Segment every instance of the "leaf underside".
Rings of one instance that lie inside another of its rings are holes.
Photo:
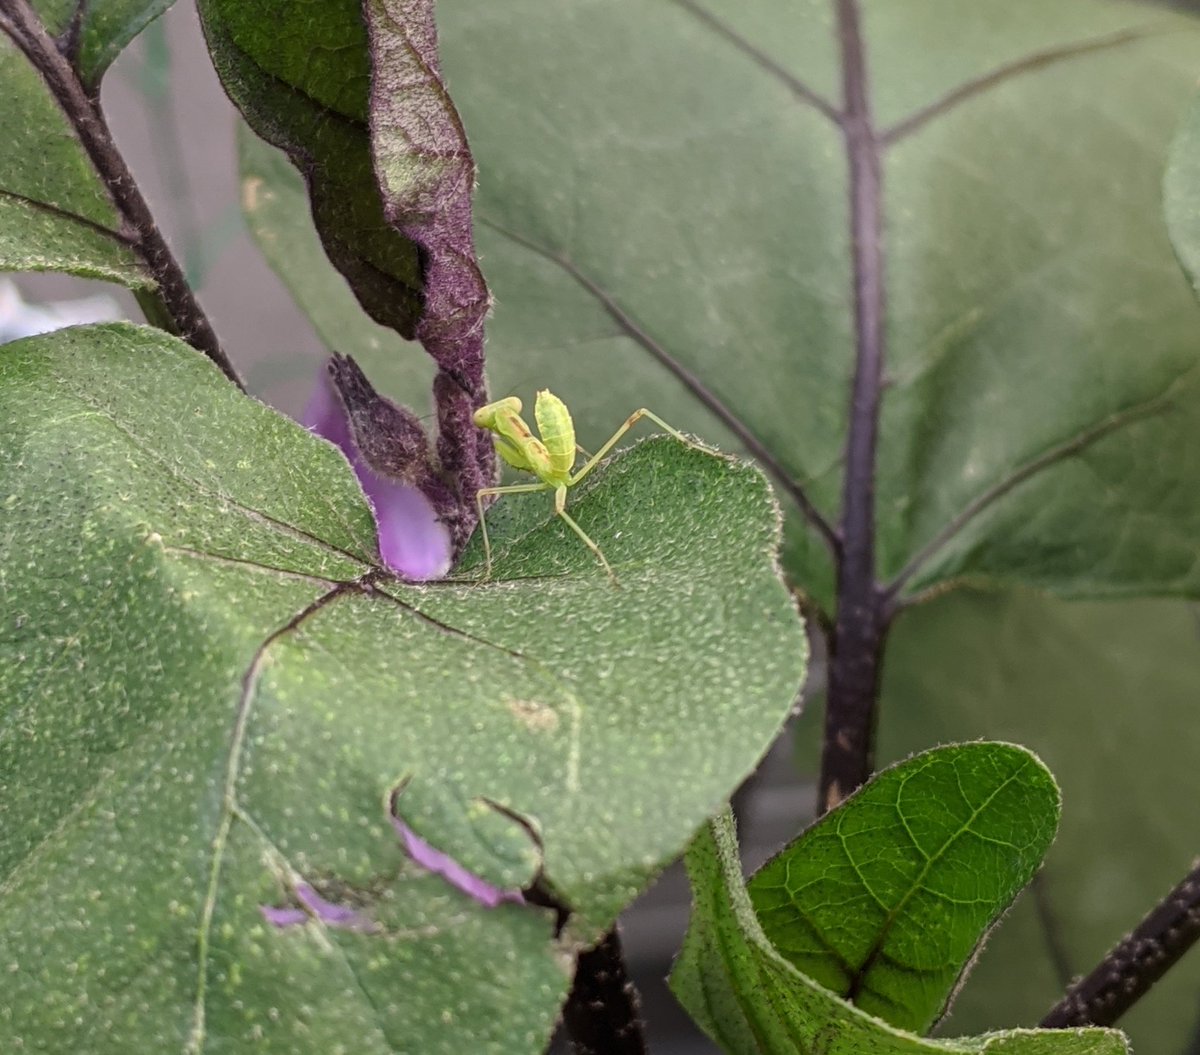
[[[377,321],[411,338],[422,313],[422,277],[417,245],[389,224],[375,179],[368,125],[370,73],[367,32],[357,0],[335,0],[314,11],[313,5],[283,0],[247,5],[237,0],[202,0],[198,5],[213,61],[227,92],[259,135],[287,152],[303,175],[311,202],[311,213],[328,257],[349,283],[363,308]]]
[[[993,595],[962,590],[906,614],[897,623],[884,679],[880,734],[880,758],[899,759],[931,742],[997,737],[1024,743],[1045,760],[1063,789],[1063,823],[1041,873],[991,937],[942,1029],[961,1034],[1041,1019],[1072,978],[1090,970],[1191,867],[1197,850],[1188,804],[1195,799],[1200,736],[1194,710],[1200,694],[1200,641],[1193,607],[1170,601],[1065,603],[1024,591]],[[1185,1051],[1196,1029],[1195,994],[1200,983],[1200,957],[1187,955],[1120,1022],[1139,1052]]]
[[[825,816],[759,870],[747,887],[766,939],[802,973],[898,1028],[924,1034],[941,1014],[984,934],[1032,877],[1056,834],[1060,800],[1054,778],[1031,753],[1014,746],[969,744],[932,751],[879,774],[848,803]]]
[[[670,979],[674,994],[728,1055],[962,1055],[985,1052],[990,1055],[1124,1055],[1129,1051],[1119,1031],[1094,1029],[1053,1031],[1011,1030],[979,1037],[931,1040],[901,1031],[855,1007],[802,974],[775,949],[762,931],[743,885],[732,818],[727,812],[701,831],[686,858],[695,901],[691,926]],[[984,751],[990,744],[973,746]]]

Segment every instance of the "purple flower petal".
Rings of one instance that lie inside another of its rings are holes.
[[[448,855],[436,849],[422,839],[399,819],[392,816],[392,823],[400,837],[405,850],[415,863],[436,874],[440,875],[450,884],[486,907],[493,908],[503,902],[525,903],[521,890],[503,890],[472,873]]]
[[[260,911],[266,921],[276,927],[283,928],[305,924],[310,917],[303,909],[291,907],[277,907],[260,905]]]
[[[295,889],[297,898],[310,913],[326,925],[338,928],[360,930],[373,930],[376,925],[360,911],[349,907],[335,904],[324,899],[308,883],[298,883]]]
[[[259,906],[264,919],[275,927],[284,928],[304,924],[314,918],[330,927],[362,931],[374,931],[378,926],[359,910],[330,902],[320,896],[311,885],[301,882],[296,885],[294,892],[302,907],[283,907]]]
[[[389,479],[369,468],[355,445],[345,410],[334,392],[324,364],[302,418],[302,424],[340,448],[354,469],[375,517],[381,559],[390,570],[410,580],[419,581],[441,578],[449,571],[453,556],[451,533],[425,494],[413,485]]]
[[[376,476],[369,468],[356,468],[365,493],[375,513],[380,553],[385,565],[393,571],[417,582],[442,578],[450,570],[452,559],[451,531],[439,519],[433,506],[422,492],[411,486],[395,483]]]

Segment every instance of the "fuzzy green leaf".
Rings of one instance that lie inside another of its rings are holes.
[[[77,65],[85,84],[91,87],[98,85],[105,71],[127,45],[152,21],[170,8],[175,0],[32,0],[31,6],[37,11],[50,34],[65,40],[68,35],[73,36]]]
[[[1004,744],[971,744],[931,751],[876,776],[869,785],[797,838],[762,868],[747,886],[767,940],[804,974],[900,1029],[924,1034],[940,1015],[985,932],[1030,880],[1054,838],[1059,816],[1059,792],[1052,776],[1030,751]]]
[[[754,766],[789,710],[803,671],[804,635],[772,562],[778,521],[765,481],[755,469],[660,438],[617,457],[571,496],[574,515],[604,546],[622,584],[617,590],[541,495],[507,498],[496,511],[494,582],[481,590],[472,576],[415,588],[378,575],[372,519],[348,466],[337,450],[229,386],[204,358],[160,332],[125,325],[74,329],[0,348],[0,558],[0,681],[4,838],[0,845],[0,938],[6,979],[0,1050],[49,1048],[107,1055],[137,1050],[333,1052],[541,1052],[549,1037],[579,943],[596,937]],[[388,818],[393,793],[400,816],[425,839],[498,884],[526,886],[537,871],[574,913],[559,939],[550,911],[509,903],[489,911],[406,858]],[[309,922],[281,930],[264,921],[261,906],[298,908],[304,886],[360,919],[359,930]]]
[[[732,1055],[983,1055],[1126,1055],[1127,1047],[1119,1031],[1098,1029],[1047,1031],[1017,1029],[976,1037],[931,1041],[902,1031],[852,1005],[803,974],[774,948],[763,932],[742,881],[732,817],[726,812],[701,831],[686,857],[694,898],[693,916],[684,947],[670,978],[673,992],[713,1039]]]

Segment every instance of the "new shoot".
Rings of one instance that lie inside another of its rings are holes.
[[[687,446],[704,449],[647,409],[641,408],[632,413],[594,455],[573,473],[578,451],[572,418],[564,402],[547,390],[539,390],[535,402],[535,419],[540,439],[521,416],[522,401],[515,397],[508,397],[479,408],[473,416],[476,425],[493,433],[493,440],[500,458],[511,467],[532,474],[539,482],[484,488],[477,491],[476,500],[485,553],[485,578],[491,574],[491,551],[484,513],[483,500],[489,496],[553,491],[555,512],[594,554],[614,585],[618,585],[616,575],[600,548],[567,512],[565,507],[568,490],[583,480],[603,459],[627,431],[645,416]]]

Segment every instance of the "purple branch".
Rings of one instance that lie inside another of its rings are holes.
[[[575,1055],[644,1055],[647,1051],[640,1014],[640,1000],[636,989],[626,972],[619,933],[614,927],[596,947],[581,954],[578,960],[575,983],[563,1013],[565,1025],[570,1034]]]
[[[849,162],[851,243],[853,266],[856,344],[856,363],[851,396],[840,528],[841,548],[837,579],[837,609],[829,677],[820,782],[819,808],[827,811],[865,782],[872,770],[879,679],[886,622],[882,593],[876,581],[874,527],[876,454],[885,349],[881,164],[879,146],[869,104],[865,58],[857,0],[835,0],[842,53],[844,96],[842,127]]]
[[[1096,968],[1072,987],[1060,1002],[1046,1014],[1040,1024],[1044,1028],[1066,1028],[1089,1025],[1111,1026],[1128,1010],[1200,939],[1200,864],[1197,864],[1177,886],[1146,916],[1136,929],[1110,951]]]

